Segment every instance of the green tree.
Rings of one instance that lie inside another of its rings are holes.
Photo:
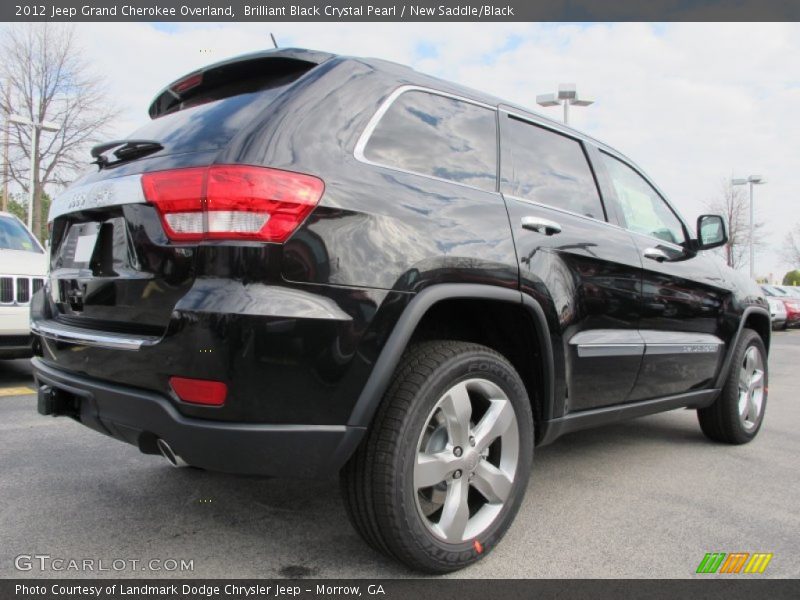
[[[7,211],[20,219],[23,223],[27,223],[27,210],[28,202],[21,202],[18,198],[13,195],[9,194],[7,206]],[[37,238],[42,241],[46,240],[49,236],[47,228],[47,221],[46,217],[49,212],[51,201],[50,196],[46,193],[42,193],[41,197],[43,216],[39,231],[32,231]]]
[[[783,279],[783,285],[796,286],[800,286],[800,270],[794,270],[786,273]]]

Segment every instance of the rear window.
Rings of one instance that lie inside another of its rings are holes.
[[[196,79],[199,83],[179,93],[167,89],[159,95],[150,107],[151,122],[132,133],[128,139],[154,140],[164,146],[162,154],[174,154],[212,150],[224,147],[241,129],[253,121],[275,98],[316,65],[305,61],[271,58],[226,64],[180,80]],[[180,81],[171,86],[180,85]]]
[[[383,116],[370,137],[364,150],[364,158],[375,163],[496,192],[497,148],[496,119],[494,111],[465,101],[423,91],[408,91],[399,96]]]
[[[0,216],[0,249],[7,250],[12,250],[42,253],[43,251],[38,243],[23,225],[15,219],[8,217]]]
[[[128,139],[144,139],[158,141],[166,149],[160,154],[170,154],[218,149],[226,145],[243,127],[251,122],[282,92],[297,78],[297,73],[275,79],[250,79],[220,86],[194,95],[173,107],[170,112],[153,120],[129,135]]]
[[[788,294],[787,292],[779,288],[774,287],[770,286],[762,286],[762,290],[766,293],[773,296],[787,296]]]

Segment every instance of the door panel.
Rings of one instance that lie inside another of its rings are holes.
[[[621,403],[632,389],[642,361],[642,351],[636,352],[614,343],[619,337],[633,339],[639,344],[638,323],[641,300],[639,291],[641,262],[629,232],[605,221],[605,212],[584,148],[578,140],[541,126],[526,117],[511,115],[501,110],[499,114],[501,131],[501,187],[507,206],[519,262],[521,289],[539,302],[545,310],[555,341],[556,366],[562,368],[566,377],[556,383],[556,414]],[[592,341],[592,350],[583,348]]]
[[[615,345],[614,338],[622,332],[638,337],[639,283],[640,264],[632,242],[627,232],[603,223],[564,213],[506,195],[507,203],[519,259],[521,289],[541,303],[548,314],[550,327],[561,336],[565,363],[566,382],[557,399],[563,398],[565,412],[621,403],[631,390],[640,367],[642,356]],[[522,229],[522,219],[529,216],[538,216],[555,221],[561,226],[561,232],[550,236]],[[607,332],[605,353],[578,353],[581,333],[594,332]]]
[[[722,326],[724,303],[729,293],[717,267],[709,257],[686,249],[689,232],[683,222],[655,186],[632,166],[605,152],[597,153],[599,168],[604,170],[604,190],[613,203],[623,225],[629,229],[642,262],[641,315],[639,325],[645,348],[640,375],[627,401],[635,401],[705,389],[711,386],[724,350]]]
[[[726,297],[729,293],[725,288],[718,269],[711,259],[701,254],[689,255],[683,250],[667,244],[658,244],[651,238],[634,233],[634,240],[642,257],[648,249],[656,248],[666,253],[671,258],[663,262],[643,258],[642,305],[640,325],[647,349],[645,353],[639,378],[629,400],[637,400],[681,393],[710,387],[724,354],[722,314]]]

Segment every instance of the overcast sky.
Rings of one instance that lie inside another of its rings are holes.
[[[109,78],[111,95],[124,111],[116,134],[126,135],[147,119],[146,109],[156,90],[192,69],[234,55],[272,46],[268,34],[273,32],[281,46],[297,46],[347,54],[378,57],[411,65],[418,70],[474,87],[526,106],[535,106],[535,95],[555,91],[559,82],[576,82],[580,94],[597,100],[593,106],[571,110],[571,124],[627,154],[650,174],[691,224],[719,194],[723,179],[762,173],[770,183],[755,188],[757,220],[766,222],[766,246],[757,253],[756,274],[781,276],[787,269],[777,252],[787,231],[800,221],[800,204],[791,190],[800,180],[800,23],[756,24],[604,24],[465,24],[300,24],[278,23],[175,24],[101,23],[76,26],[81,45],[92,56],[98,72]],[[559,108],[539,109],[553,118],[560,118]]]

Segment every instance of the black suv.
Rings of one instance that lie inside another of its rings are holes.
[[[638,167],[614,149],[525,109],[389,62],[281,48],[239,57],[194,72],[163,89],[148,109],[152,121],[127,138],[93,149],[96,165],[52,204],[51,277],[31,305],[40,413],[70,416],[91,428],[179,464],[235,473],[305,478],[338,475],[351,523],[371,546],[424,572],[449,572],[474,562],[496,546],[516,514],[528,482],[534,448],[574,430],[677,408],[697,408],[702,431],[715,441],[739,444],[752,440],[762,423],[766,403],[770,313],[757,286],[700,251],[726,243],[721,217],[704,215],[692,231]]]

